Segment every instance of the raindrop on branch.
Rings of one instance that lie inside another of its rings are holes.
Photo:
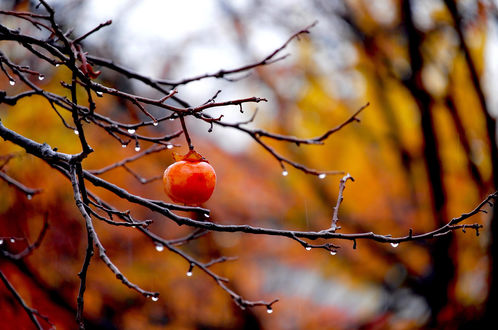
[[[16,84],[15,80],[9,80],[9,84],[12,86],[14,86]]]
[[[137,145],[134,150],[137,152],[140,151],[141,147],[140,149],[140,146]]]
[[[153,299],[151,300],[155,302],[159,300],[160,299],[156,296],[154,296],[150,299]]]
[[[101,91],[96,91],[96,95],[99,97],[102,97],[103,96],[103,92]]]
[[[338,253],[335,251],[330,251],[330,253],[333,257],[334,256]]]
[[[283,176],[287,176],[288,175],[288,171],[287,170],[283,170],[282,173]]]
[[[324,173],[322,173],[318,175],[319,180],[320,179],[322,179],[326,178],[326,174]]]
[[[305,249],[308,251],[310,251],[312,248],[309,246],[308,245]]]
[[[155,248],[158,252],[162,252],[164,250],[164,246],[161,244],[157,244]]]
[[[10,241],[11,243],[15,243],[15,239],[13,238],[11,238]]]
[[[27,194],[27,196],[26,196],[28,200],[31,200],[33,196],[31,194]]]
[[[79,131],[78,130],[74,130],[74,134],[77,135],[79,135]]]
[[[127,146],[127,145],[123,143],[121,146],[123,147],[121,148],[126,148]]]
[[[0,244],[1,246],[4,242],[4,240],[2,239],[0,239]]]
[[[45,79],[45,76],[41,74],[38,76],[39,81],[40,80],[41,81]]]
[[[269,314],[273,313],[273,309],[269,306],[267,308],[267,313]]]
[[[210,218],[210,215],[208,213],[204,213],[204,217],[209,218]]]
[[[395,248],[398,247],[399,243],[395,242],[394,242],[390,244],[392,245],[391,246]]]
[[[154,121],[153,124],[153,126],[158,126],[158,122],[156,121]]]
[[[127,130],[129,134],[133,134],[137,131],[136,130],[131,128]]]
[[[167,147],[167,149],[172,149],[173,147],[173,145],[172,144],[168,144]]]
[[[188,277],[191,277],[193,273],[191,273],[193,272],[189,270],[186,274]]]

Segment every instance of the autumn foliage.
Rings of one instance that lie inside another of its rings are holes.
[[[121,50],[95,48],[86,37],[106,35],[110,20],[87,32],[71,24],[71,18],[50,15],[53,8],[44,1],[35,6],[23,1],[0,4],[0,181],[0,329],[36,327],[33,316],[42,328],[73,329],[78,326],[90,329],[154,329],[245,328],[250,329],[437,328],[480,327],[494,317],[498,296],[496,272],[498,229],[493,207],[497,185],[496,120],[482,79],[486,72],[486,49],[490,20],[497,10],[478,0],[476,8],[462,8],[450,0],[424,11],[406,0],[394,3],[389,20],[363,1],[348,1],[339,9],[316,4],[311,11],[320,24],[283,30],[286,36],[266,55],[241,66],[179,80],[167,80],[175,59],[165,57],[155,78],[132,70],[113,60]],[[249,23],[258,20],[254,12],[236,13],[227,9],[226,31],[235,31],[236,41],[250,39]],[[183,87],[200,81],[224,83],[223,88],[242,87],[229,97],[215,90],[198,90],[206,102],[192,103]],[[252,142],[237,152],[226,151],[224,130],[238,132]],[[328,47],[338,41],[339,64],[328,60]],[[222,118],[228,111],[240,114],[236,122]],[[268,5],[254,2],[255,9],[270,13]],[[339,39],[330,42],[332,30]]]

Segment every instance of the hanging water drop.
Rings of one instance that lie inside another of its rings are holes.
[[[156,121],[154,121],[153,124],[153,126],[158,126],[158,122]]]
[[[164,250],[164,246],[161,244],[157,244],[155,248],[158,252],[162,252]]]
[[[11,238],[10,241],[11,243],[15,243],[15,239],[13,238]]]
[[[31,194],[27,194],[26,196],[28,200],[31,200],[33,196]]]
[[[287,176],[288,175],[288,171],[287,170],[283,170],[282,173],[283,176]]]
[[[41,81],[45,79],[45,76],[41,74],[38,76],[39,81],[40,80]]]
[[[103,92],[101,91],[96,91],[96,95],[99,97],[102,97],[103,96]]]
[[[60,63],[56,63],[55,66],[55,67],[59,67],[60,65]]]
[[[391,246],[395,248],[400,244],[396,242],[392,242],[394,243],[391,243]]]
[[[167,149],[172,149],[173,147],[173,145],[172,144],[168,144],[167,147]]]
[[[176,118],[172,117],[168,119],[171,121],[174,121],[175,119]]]
[[[75,135],[79,135],[79,131],[75,129],[74,132]]]
[[[267,313],[269,314],[273,313],[273,309],[269,306],[267,308]]]
[[[305,249],[308,251],[310,251],[312,248],[309,246],[308,245]]]
[[[191,273],[193,272],[189,270],[186,274],[188,277],[191,277],[193,273]]]
[[[326,176],[326,174],[324,173],[322,173],[318,175],[319,180],[320,179],[324,179]]]
[[[0,244],[1,246],[4,242],[4,240],[2,239],[0,239]]]
[[[134,150],[137,152],[140,151],[141,147],[140,149],[140,146],[137,145]]]
[[[210,218],[210,215],[208,213],[204,213],[204,217],[209,218]]]
[[[123,147],[121,148],[126,148],[127,146],[127,145],[123,143],[121,146]]]
[[[151,300],[155,302],[158,301],[159,298],[156,296],[154,296],[150,299],[153,299]]]
[[[330,253],[333,257],[334,256],[338,253],[335,251],[330,251]]]
[[[129,134],[133,134],[137,131],[136,130],[131,128],[127,130]]]
[[[9,80],[9,84],[12,86],[14,86],[16,84],[15,80]]]

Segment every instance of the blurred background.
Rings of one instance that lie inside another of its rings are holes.
[[[315,137],[344,121],[368,101],[371,105],[360,115],[361,123],[354,123],[328,138],[324,146],[302,146],[266,141],[280,153],[313,169],[348,171],[357,181],[348,183],[339,215],[343,233],[372,232],[396,236],[431,231],[474,207],[498,186],[496,135],[498,61],[498,10],[494,1],[432,1],[428,0],[272,1],[67,1],[51,1],[60,23],[77,37],[110,18],[114,23],[86,39],[84,50],[155,78],[176,80],[257,62],[279,47],[294,33],[317,21],[310,34],[293,41],[285,51],[289,56],[282,61],[256,69],[234,81],[210,78],[177,87],[179,96],[194,105],[202,104],[220,90],[219,101],[256,96],[270,100],[256,106],[211,109],[210,113],[228,122],[246,121],[258,107],[257,119],[248,126],[300,137]],[[111,259],[132,282],[162,295],[155,303],[124,287],[97,257],[91,261],[84,308],[91,329],[346,329],[482,328],[496,310],[497,278],[493,277],[498,235],[496,214],[479,214],[467,222],[485,225],[477,237],[475,231],[459,232],[435,240],[391,245],[359,240],[354,251],[350,242],[333,241],[341,247],[335,256],[321,250],[308,250],[288,239],[232,233],[211,233],[181,247],[184,251],[204,261],[224,255],[240,258],[212,267],[217,273],[230,279],[232,288],[250,300],[280,298],[271,315],[263,308],[240,310],[212,280],[194,269],[193,277],[187,277],[188,263],[167,251],[159,252],[140,232],[96,222],[96,229]],[[28,155],[10,143],[1,142],[0,154],[21,153],[2,170],[29,187],[42,188],[43,192],[30,199],[0,180],[0,237],[24,237],[35,240],[47,211],[50,227],[42,246],[27,258],[16,263],[0,259],[0,267],[28,304],[50,318],[59,329],[73,329],[79,277],[87,241],[84,224],[75,206],[69,182],[44,163]],[[288,176],[282,176],[278,162],[247,136],[235,130],[215,126],[210,134],[208,125],[188,117],[187,121],[196,149],[212,163],[219,179],[213,197],[206,204],[213,221],[225,224],[244,224],[281,229],[318,231],[329,227],[341,177],[330,175],[322,180],[290,168]],[[68,153],[80,152],[79,141],[42,98],[24,98],[13,108],[0,103],[0,118],[6,127]],[[89,143],[96,150],[84,163],[85,169],[98,169],[135,154],[132,142],[126,149],[99,128],[86,125]],[[29,65],[47,77],[37,84],[47,90],[66,95],[59,81],[71,79],[67,69],[48,66],[12,42],[0,41],[0,50],[16,63]],[[180,237],[190,232],[151,212],[129,204],[92,185],[90,189],[122,210],[130,209],[137,219],[153,219],[152,230],[167,238]],[[107,180],[144,197],[169,201],[159,180],[145,185],[120,167],[101,176]],[[0,329],[6,325],[29,329],[31,322],[4,286],[0,285]],[[97,100],[97,111],[127,124],[146,119],[131,105],[108,95]],[[147,179],[158,175],[173,161],[169,149],[131,163],[129,167]],[[159,96],[144,85],[102,69],[98,82],[149,97]],[[158,127],[141,128],[143,135],[162,135],[181,129],[178,121],[162,122]],[[25,1],[0,0],[0,10],[36,11],[35,4]],[[0,15],[0,23],[36,35],[38,31],[26,22]],[[23,85],[10,86],[7,77],[0,75],[0,88],[10,95],[23,91]],[[20,252],[27,244],[22,240],[4,243],[4,248]],[[178,152],[187,150],[182,136],[176,140]],[[162,110],[150,107],[151,114],[165,114]]]

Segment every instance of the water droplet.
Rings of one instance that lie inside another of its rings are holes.
[[[288,175],[288,171],[287,170],[283,170],[282,173],[283,176],[287,176]]]
[[[15,239],[13,238],[11,238],[10,241],[11,243],[15,243]]]
[[[4,242],[4,240],[2,239],[0,239],[0,244],[1,246]]]
[[[154,296],[150,299],[152,299],[152,301],[156,302],[157,300],[158,302],[159,298],[160,297]]]
[[[59,67],[60,65],[60,63],[56,63],[55,66],[55,67]]]
[[[273,309],[271,307],[267,307],[267,313],[269,314],[273,313]]]
[[[79,134],[78,130],[75,130],[73,131],[75,135],[79,135]]]
[[[129,134],[133,134],[137,131],[136,130],[131,128],[127,130]]]
[[[40,80],[41,81],[45,79],[45,76],[41,74],[38,76],[39,81]]]
[[[162,252],[164,250],[164,246],[161,244],[157,244],[155,248],[158,252]]]
[[[173,145],[169,144],[167,145],[167,149],[172,149],[173,147]]]
[[[27,196],[26,196],[28,200],[31,200],[33,196],[31,194],[27,194]]]
[[[390,244],[392,245],[391,246],[395,248],[400,244],[396,242],[397,243],[394,242]]]
[[[319,180],[320,179],[324,179],[326,176],[326,174],[324,173],[322,173],[318,175]]]
[[[123,143],[121,146],[123,147],[121,148],[126,148],[127,146],[127,145]]]
[[[168,119],[171,121],[174,121],[175,119],[176,118],[172,117]]]
[[[193,271],[189,271],[185,274],[189,277],[191,277],[193,273],[191,272]]]
[[[103,92],[101,91],[96,91],[96,95],[99,97],[102,97],[103,96]]]
[[[210,218],[210,215],[206,213],[204,213],[204,217],[209,218]]]
[[[154,121],[153,124],[153,126],[158,126],[158,122],[156,121]]]
[[[337,254],[337,252],[335,251],[330,251],[330,254],[333,256]]]
[[[9,80],[10,85],[13,86],[16,84],[15,80]]]
[[[135,152],[136,150],[137,152],[140,151],[140,146],[136,146],[135,148]]]
[[[308,245],[305,249],[308,251],[310,251],[312,248],[309,246]]]

